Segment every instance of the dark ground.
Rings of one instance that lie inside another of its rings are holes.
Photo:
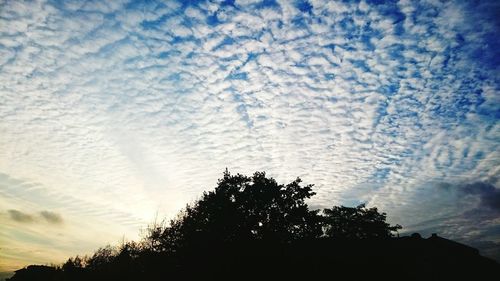
[[[270,241],[259,241],[243,242],[220,245],[213,244],[195,245],[174,259],[160,256],[153,256],[141,262],[136,262],[124,267],[110,268],[97,273],[81,272],[72,275],[55,268],[42,266],[33,266],[17,271],[10,281],[39,280],[211,280],[384,280],[497,280],[500,276],[500,265],[493,260],[480,256],[476,249],[436,236],[425,239],[415,235],[410,237],[370,240],[319,239],[298,241],[286,244],[274,243]]]

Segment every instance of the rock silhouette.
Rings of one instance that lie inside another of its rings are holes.
[[[142,241],[124,243],[118,247],[107,246],[99,249],[90,257],[76,257],[68,259],[62,266],[48,266],[32,265],[17,271],[10,281],[38,280],[261,280],[317,280],[321,279],[362,280],[487,280],[500,274],[500,267],[495,261],[482,257],[476,249],[435,235],[425,239],[418,234],[407,237],[395,237],[400,225],[392,226],[386,222],[386,214],[362,205],[355,207],[336,206],[322,210],[309,210],[305,200],[313,196],[312,185],[303,185],[299,178],[286,185],[280,184],[260,171],[251,176],[232,175],[226,170],[214,191],[204,193],[201,199],[187,207],[169,224],[159,223],[151,225],[146,236]]]

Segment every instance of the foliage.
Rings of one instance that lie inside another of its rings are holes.
[[[305,200],[313,196],[312,185],[302,186],[300,178],[286,185],[279,184],[272,178],[267,178],[264,172],[257,172],[251,177],[238,174],[232,175],[226,171],[214,191],[205,192],[200,200],[192,205],[188,205],[178,218],[171,221],[170,226],[165,228],[162,234],[158,236],[158,231],[152,231],[150,239],[159,241],[149,243],[153,245],[165,245],[162,250],[177,250],[188,244],[200,241],[227,242],[245,239],[265,239],[285,242],[298,239],[319,237],[321,233],[321,224],[316,211],[309,211]]]
[[[324,219],[323,217],[325,236],[333,238],[362,239],[385,238],[393,237],[393,233],[402,228],[400,225],[392,226],[386,222],[386,213],[379,213],[376,207],[366,208],[365,204],[362,204],[356,207],[334,206],[332,209],[323,209]]]
[[[313,185],[303,185],[299,178],[285,185],[277,182],[263,172],[256,172],[252,176],[232,175],[226,170],[214,190],[203,193],[200,199],[188,205],[168,224],[164,222],[152,224],[147,230],[146,236],[139,242],[127,242],[118,247],[107,246],[99,249],[91,256],[70,258],[56,271],[54,280],[139,280],[146,275],[159,278],[168,272],[173,276],[183,276],[190,274],[193,263],[210,271],[225,264],[231,264],[235,262],[231,257],[239,256],[248,263],[255,263],[254,256],[261,260],[262,267],[275,263],[271,256],[284,252],[289,245],[298,245],[304,241],[321,241],[325,239],[353,238],[357,239],[380,238],[390,238],[401,226],[392,226],[386,222],[386,214],[378,212],[377,208],[366,208],[364,204],[354,208],[340,206],[322,210],[309,210],[306,201],[316,194],[312,191]],[[15,277],[11,280],[24,280]],[[262,260],[263,255],[270,258]]]

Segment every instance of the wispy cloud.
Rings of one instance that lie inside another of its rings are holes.
[[[457,184],[486,181],[498,175],[500,164],[498,141],[500,137],[499,112],[498,14],[500,6],[496,1],[462,2],[403,1],[382,3],[375,1],[344,2],[338,1],[81,1],[48,2],[41,0],[32,2],[7,1],[0,4],[0,183],[0,202],[12,210],[57,210],[64,215],[64,225],[70,229],[74,221],[103,222],[123,233],[134,233],[157,213],[170,215],[214,185],[224,168],[243,173],[264,170],[281,181],[288,181],[298,176],[316,185],[317,194],[311,203],[323,207],[343,203],[368,202],[398,216],[408,205],[419,206],[422,196],[432,195],[438,182]],[[432,200],[428,208],[441,214],[441,206]],[[402,222],[417,223],[409,214]],[[87,232],[103,238],[91,226]],[[499,188],[497,180],[491,183],[495,193]]]
[[[17,222],[24,223],[29,223],[40,222],[42,219],[47,222],[51,224],[61,224],[63,223],[63,219],[61,215],[55,212],[48,211],[44,210],[39,212],[39,218],[35,215],[23,212],[18,210],[12,209],[8,210],[7,209],[7,213],[12,220]]]
[[[61,215],[57,213],[43,210],[45,211],[41,211],[40,214],[46,221],[52,224],[59,224],[63,223],[63,220]]]
[[[34,220],[33,216],[30,215],[17,210],[8,210],[7,212],[12,220],[23,223],[30,223],[34,221]]]

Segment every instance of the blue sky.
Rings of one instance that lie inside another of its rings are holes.
[[[300,177],[307,183],[314,183],[317,194],[308,204],[323,208],[337,204],[352,205],[364,202],[387,212],[392,223],[402,224],[407,232],[437,233],[478,247],[488,255],[500,249],[500,168],[499,21],[500,5],[497,1],[162,1],[39,1],[0,1],[0,244],[0,271],[8,271],[29,263],[61,262],[70,255],[89,253],[100,245],[137,238],[143,228],[156,217],[171,217],[186,204],[198,198],[202,191],[213,188],[225,168],[242,173],[265,171],[282,183]]]

